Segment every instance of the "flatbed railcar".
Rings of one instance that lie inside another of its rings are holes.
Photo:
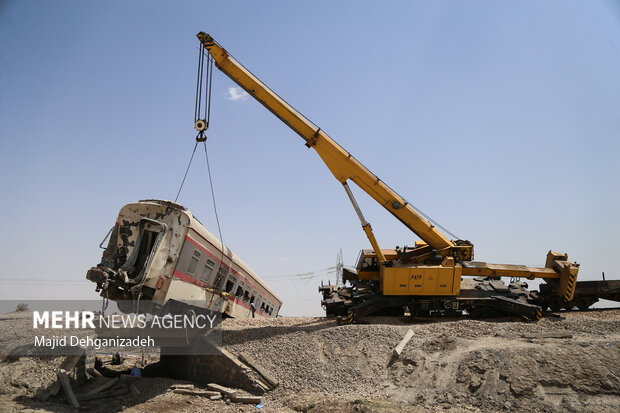
[[[581,310],[586,310],[601,299],[620,302],[620,280],[590,280],[588,281],[579,281],[576,283],[574,296],[572,300],[568,302],[563,302],[558,300],[552,285],[542,284],[540,286],[539,300],[541,305],[544,309],[548,308],[555,312],[562,310],[560,309],[570,310],[577,308]]]
[[[115,226],[109,232],[109,241],[99,264],[88,271],[86,277],[97,285],[96,290],[103,297],[117,302],[119,309],[126,313],[139,311],[154,314],[162,314],[174,307],[186,307],[191,310],[220,312],[223,317],[243,318],[252,316],[251,303],[255,308],[255,317],[276,318],[283,302],[279,296],[249,267],[216,237],[209,232],[191,212],[178,203],[162,200],[144,200],[121,207]]]

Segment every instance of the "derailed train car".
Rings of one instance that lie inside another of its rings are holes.
[[[99,264],[88,271],[86,278],[97,284],[96,290],[103,297],[117,302],[120,310],[127,313],[139,311],[154,314],[164,313],[172,307],[186,307],[192,310],[215,311],[229,317],[241,318],[251,316],[251,304],[254,304],[256,317],[276,318],[283,301],[247,265],[216,238],[195,218],[191,212],[178,203],[161,200],[144,200],[121,207],[115,226],[109,232],[109,241]]]

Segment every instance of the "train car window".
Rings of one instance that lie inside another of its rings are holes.
[[[265,312],[268,313],[269,312],[269,308],[268,304],[265,308]]]
[[[228,272],[227,269],[221,266],[220,267],[218,271],[218,278],[223,280],[224,279],[225,279]]]
[[[260,310],[264,312],[265,310],[265,305],[266,304],[262,303],[260,309]]]
[[[192,275],[195,273],[199,260],[194,256],[193,256],[190,261],[187,272],[188,274]]]
[[[250,301],[250,303],[254,303],[255,301],[255,296],[253,296],[255,295],[251,296]]]
[[[214,286],[217,287],[218,287],[223,284],[223,282],[226,278],[226,276],[228,272],[228,270],[222,266],[219,268],[217,276],[215,283],[214,281]]]
[[[269,311],[270,316],[272,314],[273,308],[270,308]]]
[[[230,293],[232,292],[234,287],[235,281],[234,279],[228,279],[226,283],[225,291],[228,293]]]
[[[249,292],[246,290],[244,293],[243,301],[244,299],[244,301],[248,301],[249,299]]]
[[[237,297],[241,297],[243,294],[243,289],[240,285],[237,289],[235,296]]]
[[[200,277],[203,281],[207,282],[209,281],[212,274],[215,266],[215,262],[211,261],[213,260],[208,259],[203,269],[203,271]]]

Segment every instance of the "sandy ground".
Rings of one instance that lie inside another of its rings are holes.
[[[232,354],[249,353],[276,377],[281,385],[263,397],[265,404],[261,412],[498,412],[517,411],[540,412],[620,412],[620,310],[601,312],[572,312],[534,322],[479,321],[466,319],[410,320],[372,317],[367,324],[338,326],[334,320],[321,318],[280,318],[273,320],[225,320],[223,333],[224,345]],[[135,383],[140,393],[137,397],[131,394],[85,403],[84,411],[168,412],[240,412],[259,411],[253,405],[231,404],[172,393],[171,385],[184,382],[176,379],[143,377]],[[6,359],[0,363],[0,411],[41,411],[58,412],[73,411],[61,396],[46,402],[39,402],[33,397],[38,388],[48,386],[56,380],[55,370],[63,360],[59,358],[18,357]],[[0,343],[10,342],[19,330],[28,328],[20,318],[0,317]],[[414,337],[397,360],[390,359],[392,350],[409,328],[413,329]],[[124,365],[115,367],[116,372],[130,368],[135,360],[126,360]],[[199,388],[207,383],[193,383]]]

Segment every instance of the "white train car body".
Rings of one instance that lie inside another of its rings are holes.
[[[184,207],[171,201],[147,200],[126,205],[121,209],[100,264],[88,271],[87,278],[97,284],[97,290],[102,296],[118,302],[122,311],[128,312],[135,311],[139,302],[140,310],[156,314],[166,306],[175,305],[185,305],[204,310],[221,312],[224,316],[240,318],[251,316],[251,303],[255,308],[255,316],[270,318],[278,315],[283,300],[240,259],[214,236]]]

